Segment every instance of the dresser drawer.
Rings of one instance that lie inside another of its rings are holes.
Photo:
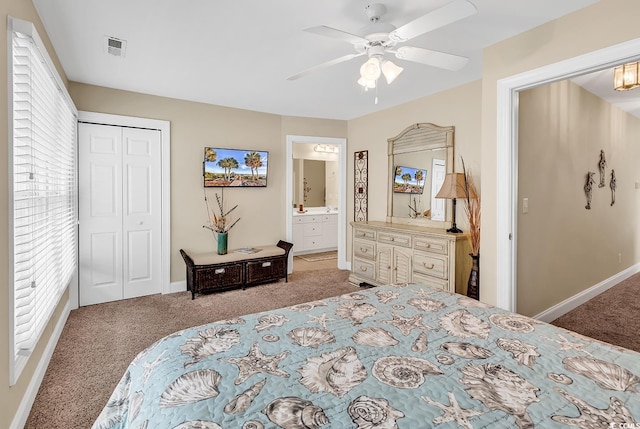
[[[303,233],[305,238],[307,237],[314,236],[318,236],[322,234],[322,225],[320,224],[315,224],[305,223],[303,226]]]
[[[293,216],[293,223],[294,225],[299,224],[303,224],[304,222],[304,216]]]
[[[378,241],[381,243],[386,243],[404,247],[411,247],[411,236],[409,235],[400,234],[384,232],[379,233]]]
[[[447,255],[448,253],[448,244],[447,240],[432,237],[418,236],[413,236],[413,248],[417,250],[426,251],[432,253]]]
[[[377,237],[377,231],[373,230],[363,229],[356,229],[354,233],[354,237],[357,239],[363,239],[375,241]]]
[[[305,215],[307,216],[302,216],[303,220],[303,223],[321,223],[322,221],[322,216],[320,215]]]
[[[353,245],[354,247],[353,251],[355,257],[363,258],[366,259],[375,260],[376,252],[376,242],[369,242],[360,240],[356,240]]]
[[[412,282],[425,285],[431,287],[433,287],[445,290],[451,292],[449,284],[447,280],[440,279],[426,275],[422,275],[418,273],[414,272],[412,275]]]
[[[375,281],[375,263],[358,259],[354,259],[352,269],[353,273],[358,275],[358,276],[367,278]]]
[[[436,277],[443,279],[448,279],[448,259],[445,257],[433,256],[415,252],[413,260],[413,272]]]

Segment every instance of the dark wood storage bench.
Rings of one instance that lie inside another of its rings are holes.
[[[192,294],[192,299],[196,298],[195,293],[225,290],[241,287],[243,290],[246,286],[277,281],[284,277],[288,283],[288,256],[293,244],[280,240],[277,245],[261,246],[254,246],[261,251],[254,253],[243,253],[231,251],[225,255],[219,255],[215,252],[203,253],[197,253],[179,249],[186,265],[187,288]]]

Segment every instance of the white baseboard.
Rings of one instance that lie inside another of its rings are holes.
[[[548,323],[567,313],[575,308],[609,289],[624,280],[639,272],[640,272],[640,262],[583,291],[555,305],[533,317],[534,318]]]
[[[187,291],[186,279],[182,281],[172,282],[170,284],[170,291],[167,293],[171,293],[182,292]]]
[[[63,330],[71,310],[74,305],[68,300],[51,335],[44,351],[29,383],[11,424],[9,429],[22,429],[25,425],[43,379],[60,336]]]

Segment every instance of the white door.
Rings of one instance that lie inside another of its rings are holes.
[[[432,178],[431,201],[431,220],[444,221],[445,219],[445,204],[446,200],[441,198],[435,198],[441,187],[444,182],[446,174],[445,161],[441,159],[433,159],[432,166]]]
[[[87,305],[157,293],[161,293],[161,176],[161,148],[160,131],[79,123],[79,269],[80,305]]]

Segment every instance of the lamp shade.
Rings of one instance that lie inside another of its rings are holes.
[[[381,68],[382,72],[388,84],[390,84],[403,72],[403,68],[399,66],[388,60],[383,60]]]
[[[640,86],[640,63],[637,62],[633,63],[625,64],[614,69],[614,89],[620,91],[630,90]]]
[[[462,198],[466,197],[465,188],[465,183],[464,174],[460,173],[447,173],[444,182],[441,188],[435,197],[436,198],[444,198],[449,199],[458,198]]]
[[[362,78],[369,81],[374,81],[378,79],[381,73],[380,62],[377,57],[371,57],[360,67],[360,73]]]

